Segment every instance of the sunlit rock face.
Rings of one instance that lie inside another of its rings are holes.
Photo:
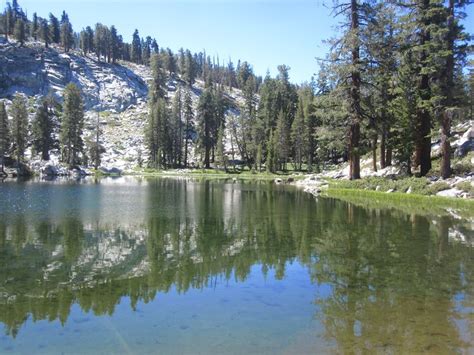
[[[91,57],[82,56],[77,53],[61,53],[59,49],[51,48],[46,49],[38,43],[30,43],[27,47],[18,48],[14,45],[1,45],[0,50],[0,97],[10,97],[19,92],[29,96],[46,95],[51,92],[60,98],[66,85],[71,82],[77,84],[83,93],[84,101],[86,109],[98,108],[109,111],[122,112],[146,98],[148,91],[142,72],[138,74],[131,69],[124,66],[99,62]]]

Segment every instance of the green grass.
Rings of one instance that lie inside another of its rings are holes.
[[[469,193],[470,197],[474,197],[474,186],[468,181],[464,181],[457,184],[456,183],[456,188]]]
[[[346,201],[364,207],[380,209],[393,208],[411,214],[436,215],[449,215],[448,209],[454,210],[459,215],[464,218],[474,218],[474,200],[433,196],[426,196],[413,194],[399,193],[393,193],[389,194],[381,192],[362,190],[334,188],[330,188],[323,194],[326,196]]]
[[[391,179],[384,177],[367,177],[367,178],[356,180],[329,180],[330,186],[335,188],[342,189],[376,190],[378,186],[380,192],[385,192],[389,190],[393,190],[396,192],[400,192],[405,193],[410,187],[413,194],[425,195],[429,195],[433,193],[433,188],[430,188],[429,181],[425,178],[408,177],[397,179]]]
[[[469,152],[465,157],[461,158],[454,158],[452,162],[453,173],[457,175],[460,175],[474,171],[474,167],[471,161],[474,157],[474,152]]]
[[[443,181],[439,181],[431,184],[427,178],[407,177],[392,179],[381,177],[367,177],[367,178],[356,180],[329,180],[330,186],[335,188],[344,189],[372,190],[376,190],[378,186],[378,191],[383,192],[390,190],[394,192],[406,193],[411,187],[411,194],[422,195],[435,195],[439,192],[451,188],[449,184]],[[466,183],[458,184],[458,188],[469,193],[473,194],[474,190],[471,186],[469,182]]]

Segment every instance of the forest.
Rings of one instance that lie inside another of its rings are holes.
[[[147,150],[143,164],[155,169],[185,168],[189,166],[189,149],[192,144],[198,153],[200,167],[227,170],[230,162],[236,159],[226,154],[226,134],[231,136],[236,146],[241,163],[253,171],[284,172],[288,170],[319,172],[328,163],[349,162],[349,179],[360,179],[361,157],[371,155],[374,170],[398,163],[406,174],[422,176],[434,174],[447,178],[453,174],[452,164],[451,131],[454,124],[473,120],[474,76],[471,35],[464,30],[462,22],[466,21],[465,9],[471,1],[408,0],[396,1],[332,1],[333,13],[340,21],[340,27],[328,41],[331,49],[325,58],[317,58],[320,70],[305,83],[295,84],[290,81],[290,66],[280,64],[276,77],[256,75],[250,63],[239,60],[236,65],[230,59],[226,62],[202,52],[196,53],[181,48],[177,53],[162,47],[151,36],[141,37],[137,29],[133,34],[131,43],[126,42],[115,27],[101,24],[75,31],[65,11],[58,17],[50,13],[48,18],[40,18],[35,12],[30,19],[17,1],[12,0],[0,16],[0,32],[7,41],[15,41],[20,48],[32,41],[41,42],[45,48],[56,46],[66,53],[73,51],[103,62],[119,65],[123,61],[151,67],[148,100],[149,112],[144,133]],[[16,95],[7,111],[4,101],[0,101],[0,158],[3,164],[7,157],[25,164],[25,152],[29,147],[45,161],[53,149],[59,150],[63,162],[69,166],[88,165],[98,168],[102,151],[100,127],[98,123],[93,138],[84,142],[84,106],[79,88],[71,82],[60,99],[49,94],[37,108],[33,121],[28,121],[28,102],[24,96]],[[184,82],[186,88],[169,99],[166,86],[170,78]],[[198,80],[205,84],[197,106],[193,107],[189,92]],[[227,94],[240,89],[244,102],[232,102]],[[433,158],[432,143],[440,143],[440,155]],[[240,110],[239,116],[227,116],[228,109]],[[433,171],[432,161],[440,159],[439,171]]]

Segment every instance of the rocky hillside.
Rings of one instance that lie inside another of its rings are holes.
[[[57,46],[45,49],[43,44],[31,41],[23,48],[14,43],[0,43],[0,99],[6,99],[8,106],[15,93],[21,93],[29,97],[31,106],[37,105],[42,97],[50,93],[60,99],[65,86],[70,82],[77,84],[82,90],[86,112],[86,122],[85,137],[92,135],[98,115],[103,132],[102,142],[106,150],[102,160],[104,166],[110,168],[114,167],[123,170],[131,170],[135,168],[140,157],[146,163],[147,157],[143,139],[147,113],[148,83],[151,77],[150,67],[124,62],[112,64],[97,61],[94,56],[88,57],[78,52],[64,53]],[[185,83],[176,77],[169,80],[167,96],[171,101],[178,88]],[[192,90],[193,103],[195,107],[203,88],[203,83],[197,81]],[[236,104],[243,100],[240,91],[234,89],[227,97]],[[30,154],[33,169],[45,164]],[[52,152],[52,164],[58,164],[58,152]],[[233,109],[227,113],[239,115],[238,110]],[[30,120],[35,115],[32,108]],[[191,150],[191,161],[195,155]]]
[[[41,43],[31,43],[27,46],[21,48],[14,44],[7,43],[0,46],[0,97],[5,98],[11,97],[17,92],[23,93],[28,96],[44,96],[51,92],[60,97],[66,85],[70,82],[76,83],[82,89],[86,109],[117,112],[123,112],[132,106],[147,98],[146,71],[135,71],[123,65],[116,65],[99,62],[92,58],[82,56],[77,53],[66,54],[55,48],[45,49]]]

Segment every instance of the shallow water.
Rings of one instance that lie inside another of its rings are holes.
[[[391,210],[372,210],[332,199],[316,198],[299,190],[266,183],[122,178],[83,182],[0,182],[0,324],[0,353],[164,353],[250,353],[304,354],[309,353],[474,353],[474,235],[471,223],[448,216],[410,215]]]

